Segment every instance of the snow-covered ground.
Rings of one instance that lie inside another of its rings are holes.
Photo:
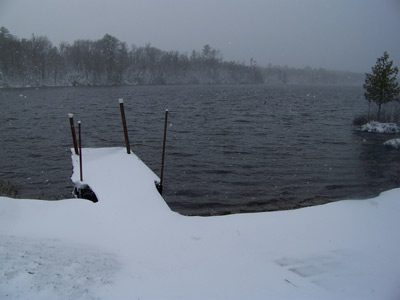
[[[391,134],[396,133],[400,133],[400,127],[395,123],[382,123],[375,121],[371,121],[361,126],[359,130],[364,132],[377,133],[389,133]],[[396,139],[391,139],[385,142],[384,145],[390,147],[397,149],[400,149],[400,139],[398,138],[394,138]]]
[[[154,186],[157,176],[133,154],[128,155],[123,147],[122,148],[83,149],[84,179],[96,192],[99,202],[95,204],[84,200],[72,199],[60,201],[18,200],[0,197],[0,299],[240,299],[400,299],[400,217],[400,188],[385,192],[375,199],[342,201],[319,206],[289,211],[243,214],[215,217],[185,217],[171,211]],[[77,157],[73,155],[74,170],[73,181],[78,181]]]

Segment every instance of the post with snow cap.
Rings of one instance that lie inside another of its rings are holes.
[[[72,136],[74,147],[75,154],[78,155],[78,149],[76,135],[74,124],[73,118],[73,114],[71,113],[68,114],[69,117],[71,130]]]
[[[83,174],[82,157],[82,151],[81,134],[81,121],[78,121],[78,125],[79,139],[79,156],[80,172],[80,181],[83,182]]]
[[[161,166],[161,171],[159,188],[158,189],[161,195],[162,195],[163,185],[164,164],[165,160],[165,151],[166,143],[167,127],[168,113],[168,109],[166,109],[165,114],[164,134],[163,141],[162,159]]]
[[[128,154],[130,154],[130,146],[128,134],[126,122],[124,107],[124,103],[122,98],[119,99],[121,115],[123,127],[125,140],[126,148]]]

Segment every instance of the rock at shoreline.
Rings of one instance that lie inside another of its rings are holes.
[[[382,123],[375,121],[371,121],[366,124],[362,125],[360,129],[359,130],[364,132],[379,133],[399,133],[400,131],[400,127],[395,123]]]
[[[385,146],[392,147],[396,149],[400,149],[400,138],[398,139],[393,139],[389,140],[384,143]]]

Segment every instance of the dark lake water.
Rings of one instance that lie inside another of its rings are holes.
[[[154,86],[47,88],[33,89],[0,89],[0,181],[4,184],[9,180],[18,192],[18,198],[51,199],[70,198],[72,190],[70,149],[72,144],[67,113],[74,113],[75,121],[82,120],[83,147],[97,147],[124,146],[118,99],[124,98],[130,139],[133,151],[158,175],[160,168],[165,109],[169,109],[169,119],[164,190],[164,198],[173,210],[190,215],[202,215],[274,210],[295,208],[338,200],[372,197],[385,190],[400,186],[400,152],[384,147],[383,142],[396,136],[359,133],[352,124],[353,116],[368,111],[361,87],[273,87],[262,85],[240,85],[236,86]]]

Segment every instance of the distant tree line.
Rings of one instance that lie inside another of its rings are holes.
[[[158,84],[256,84],[260,83],[281,84],[324,84],[361,83],[353,78],[349,81],[349,74],[332,72],[321,69],[315,70],[309,68],[299,69],[271,66],[260,68],[252,58],[249,66],[244,63],[224,61],[220,52],[206,44],[200,52],[194,50],[190,55],[182,54],[177,51],[167,51],[161,50],[148,44],[143,47],[132,46],[128,48],[127,44],[108,34],[98,40],[77,40],[72,43],[61,43],[58,47],[54,46],[46,36],[33,36],[29,39],[20,39],[11,34],[6,28],[0,26],[0,86],[6,87],[27,86],[66,86]]]
[[[6,28],[0,27],[0,86],[49,86],[72,85],[123,85],[146,84],[222,84],[263,83],[261,69],[256,66],[248,66],[239,63],[223,61],[222,56],[218,50],[212,49],[209,45],[205,45],[201,52],[193,51],[190,56],[174,51],[164,51],[148,44],[143,47],[133,46],[129,49],[125,43],[108,34],[101,39],[95,41],[87,40],[77,40],[72,44],[62,43],[57,47],[53,46],[47,37],[34,35],[29,39],[19,39],[14,36]]]
[[[335,71],[327,70],[322,68],[314,69],[308,66],[302,69],[294,68],[290,68],[287,66],[272,66],[271,64],[266,68],[261,69],[264,82],[268,84],[299,85],[336,85],[341,86],[345,85],[358,86],[362,86],[364,79],[364,74],[346,71]]]

